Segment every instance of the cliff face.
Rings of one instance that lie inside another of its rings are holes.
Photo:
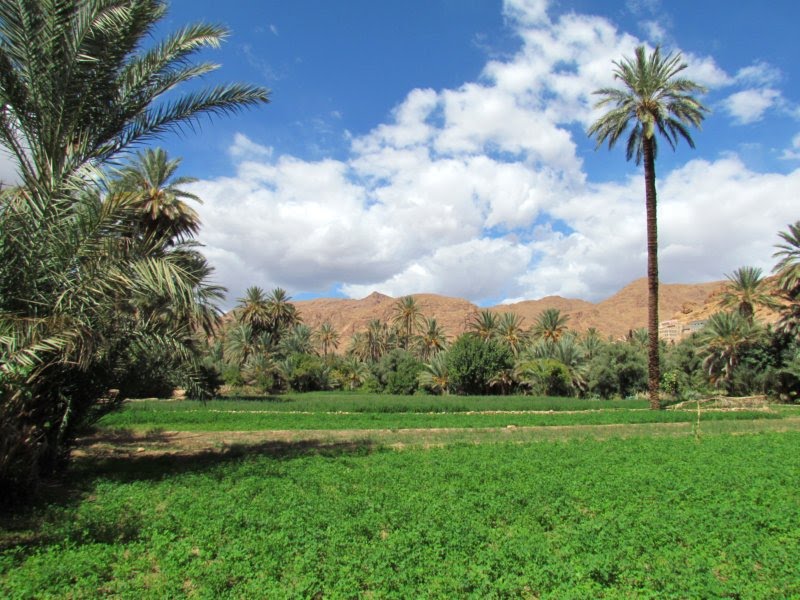
[[[513,312],[523,317],[523,327],[530,327],[541,312],[549,308],[556,308],[569,317],[568,327],[581,332],[593,326],[603,335],[617,338],[625,336],[629,330],[647,326],[647,281],[643,278],[633,282],[612,296],[597,303],[555,296],[489,308],[495,312]],[[360,300],[344,299],[319,299],[295,302],[305,323],[314,328],[328,320],[342,336],[340,350],[344,350],[351,335],[366,328],[368,322],[373,319],[387,321],[391,319],[396,299],[376,292]],[[695,284],[660,284],[660,320],[677,319],[685,323],[706,318],[718,309],[719,296],[724,287],[724,281]],[[423,314],[436,319],[451,338],[464,332],[472,314],[482,309],[463,299],[430,294],[414,294]],[[760,316],[774,321],[768,313]]]

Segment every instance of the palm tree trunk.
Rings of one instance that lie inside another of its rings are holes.
[[[659,286],[658,271],[657,209],[657,203],[655,181],[654,147],[652,139],[645,137],[643,141],[646,202],[647,244],[648,308],[648,387],[650,408],[656,410],[660,409],[659,392],[660,377],[659,368],[659,350],[658,329],[659,325],[658,308],[658,290]]]

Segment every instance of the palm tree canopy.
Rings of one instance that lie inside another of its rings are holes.
[[[566,315],[562,315],[558,309],[554,308],[548,308],[541,312],[538,316],[530,332],[536,337],[551,342],[557,342],[567,330],[567,324],[570,318]]]
[[[657,152],[657,133],[666,140],[673,149],[681,137],[694,149],[694,142],[688,130],[689,125],[699,127],[708,109],[694,98],[693,94],[706,92],[705,88],[678,75],[689,66],[682,61],[681,55],[670,53],[663,57],[659,46],[648,56],[644,45],[635,49],[635,57],[614,62],[614,78],[623,84],[623,88],[602,88],[594,93],[604,97],[596,103],[596,108],[613,106],[608,112],[589,127],[588,136],[597,138],[597,148],[606,143],[611,149],[630,127],[626,148],[626,156],[628,160],[635,157],[636,163],[640,163],[643,156],[643,140],[652,140],[654,156]]]
[[[191,200],[202,203],[198,196],[183,189],[180,186],[198,181],[190,177],[174,177],[181,162],[179,158],[170,160],[162,148],[139,151],[132,162],[118,171],[118,178],[112,187],[112,193],[127,193],[133,195],[133,202],[141,212],[143,225],[146,233],[160,235],[181,239],[198,232],[200,224],[199,214],[183,200]]]
[[[773,256],[780,259],[772,271],[779,275],[778,284],[782,290],[788,293],[795,291],[800,285],[800,220],[793,224],[789,224],[787,231],[779,232],[779,236],[784,242],[776,245],[777,250]]]
[[[134,144],[145,142],[196,121],[201,115],[228,114],[247,106],[268,102],[268,90],[247,84],[229,84],[176,95],[173,90],[180,84],[216,70],[217,65],[206,62],[195,63],[191,59],[203,49],[218,47],[228,32],[221,26],[200,23],[186,26],[160,42],[150,43],[168,9],[164,0],[23,0],[0,3],[0,103],[4,108],[0,134],[0,141],[17,161],[24,184],[45,198],[86,163],[102,163]]]
[[[772,309],[777,309],[780,305],[778,301],[770,295],[766,288],[765,281],[760,268],[749,266],[737,268],[732,274],[726,274],[729,283],[722,297],[722,305],[728,308],[736,308],[742,317],[752,320],[755,307],[760,305]]]

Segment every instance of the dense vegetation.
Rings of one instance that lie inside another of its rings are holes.
[[[35,489],[40,476],[55,473],[65,465],[74,436],[124,396],[110,392],[132,382],[151,365],[159,364],[198,397],[208,392],[207,376],[199,361],[198,333],[213,328],[221,290],[209,282],[211,267],[196,247],[197,217],[178,188],[185,180],[173,177],[178,164],[154,149],[131,157],[130,151],[169,131],[180,130],[205,115],[225,114],[268,101],[266,89],[242,84],[203,88],[181,95],[174,88],[213,70],[215,65],[191,60],[203,49],[217,46],[227,33],[221,27],[205,24],[188,25],[161,41],[153,39],[167,8],[161,0],[25,0],[0,3],[0,102],[3,106],[0,143],[16,163],[19,185],[0,192],[0,497],[0,503],[19,500]]]
[[[800,505],[796,491],[799,433],[693,438],[644,438],[535,443],[526,445],[461,445],[432,449],[384,450],[367,444],[287,445],[273,449],[273,455],[218,456],[186,463],[179,459],[157,458],[102,463],[75,474],[71,502],[39,509],[31,526],[21,520],[5,534],[0,564],[0,594],[10,598],[75,596],[220,597],[530,597],[553,598],[620,597],[661,598],[715,597],[782,598],[800,595],[796,566],[800,560]]]

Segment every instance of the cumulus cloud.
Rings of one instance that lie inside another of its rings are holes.
[[[763,118],[766,111],[777,103],[780,97],[780,92],[772,88],[754,88],[734,93],[725,100],[723,104],[725,108],[738,124],[748,124],[760,121]]]
[[[551,19],[545,0],[506,0],[504,16],[519,35],[520,47],[512,56],[488,61],[479,79],[451,89],[413,89],[384,122],[351,140],[350,154],[341,160],[313,161],[278,155],[240,133],[228,151],[238,167],[234,176],[196,183],[193,190],[205,200],[200,208],[206,252],[235,300],[248,285],[283,286],[293,292],[321,292],[337,287],[352,298],[377,290],[395,296],[418,292],[434,292],[482,301],[560,295],[598,300],[645,273],[644,206],[640,173],[622,181],[588,180],[577,138],[597,116],[592,91],[613,84],[611,61],[630,55],[641,41],[619,30],[607,19],[570,13]],[[785,175],[756,173],[733,156],[711,161],[695,160],[659,178],[662,274],[665,281],[714,280],[744,263],[767,267],[776,231],[794,220],[794,192],[800,183],[800,171]],[[744,69],[731,78],[710,58],[685,54],[693,78],[711,87],[742,83],[762,85],[767,77]],[[746,90],[755,97],[733,95],[726,106],[742,123],[759,119],[775,100],[765,89]],[[647,11],[657,4],[639,0],[630,6]]]

